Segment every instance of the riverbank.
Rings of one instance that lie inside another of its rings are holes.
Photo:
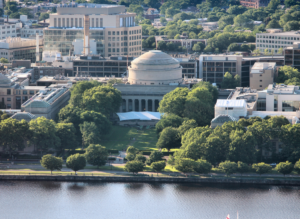
[[[273,185],[296,186],[300,186],[300,179],[253,179],[231,178],[224,177],[220,178],[213,178],[183,177],[162,177],[140,176],[77,176],[71,175],[63,176],[47,175],[49,176],[37,175],[0,175],[0,180],[11,180],[34,181],[55,181],[78,182],[130,182],[151,183],[155,182],[166,183],[198,183],[221,184],[242,184],[265,185]]]

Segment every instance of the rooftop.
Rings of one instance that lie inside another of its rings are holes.
[[[22,107],[27,107],[29,106],[33,108],[45,108],[50,106],[56,100],[67,91],[70,89],[67,87],[62,87],[60,88],[48,88],[41,90],[31,98],[24,103],[23,102]]]
[[[299,95],[300,93],[299,86],[291,85],[280,84],[278,85],[274,84],[270,84],[267,89],[267,93],[270,94],[292,94]]]
[[[283,36],[287,35],[290,36],[300,36],[300,31],[286,31],[288,32],[284,32],[270,33],[257,33],[257,35],[276,35]]]
[[[264,70],[271,70],[275,69],[276,65],[276,63],[270,62],[255,62],[255,63],[251,69],[251,73],[254,74],[260,74],[264,73]]]

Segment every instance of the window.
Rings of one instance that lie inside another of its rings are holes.
[[[262,82],[262,80],[259,81]]]
[[[10,109],[11,108],[11,104],[7,104],[7,108]]]
[[[11,89],[7,89],[7,95],[11,95]]]
[[[10,96],[8,99],[7,97],[7,101],[11,101],[11,100]]]
[[[27,90],[23,90],[23,95],[27,95]]]
[[[108,52],[111,52],[111,48],[110,49],[109,47]]]
[[[262,85],[259,86],[262,87]]]
[[[30,90],[29,93],[30,95],[34,95],[34,91],[32,90]]]
[[[111,31],[108,31],[108,35],[111,35]]]

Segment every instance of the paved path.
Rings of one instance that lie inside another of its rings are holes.
[[[17,163],[13,164],[9,163],[1,163],[0,161],[0,171],[22,171],[26,172],[33,171],[47,171],[38,163]],[[94,168],[92,168],[93,166],[88,164],[86,169],[81,170],[78,172],[95,173],[105,173],[120,174],[124,174],[125,172],[121,170],[106,170]],[[111,165],[114,166],[124,166],[123,160],[127,153],[123,152],[119,152],[121,153],[117,156],[119,158],[117,159],[122,159],[122,163],[121,161],[116,161],[116,163],[112,163]],[[261,176],[266,177],[283,177],[283,175],[279,174],[264,174]],[[223,177],[227,175],[223,173],[210,173],[211,177]],[[244,174],[241,176],[253,177],[259,177],[259,174],[253,173],[246,173],[248,174]],[[177,175],[181,175],[183,176],[184,174],[176,172],[165,172],[165,174]],[[62,171],[65,172],[72,172],[72,170],[63,165]],[[300,175],[287,175],[284,177],[300,177]],[[157,174],[154,172],[142,172],[142,173],[150,175],[151,174]],[[240,176],[242,175],[240,174],[233,174],[230,176]],[[108,165],[110,165],[108,162],[107,166]]]

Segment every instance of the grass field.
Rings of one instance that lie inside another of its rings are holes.
[[[108,149],[115,149],[122,150],[126,149],[130,145],[135,147],[139,149],[140,150],[156,150],[155,146],[157,141],[157,136],[154,129],[142,130],[137,130],[136,128],[117,126],[113,126],[112,129],[111,133],[105,137],[106,138],[101,141],[101,145],[105,146]],[[135,138],[135,141],[129,139],[134,138]]]

